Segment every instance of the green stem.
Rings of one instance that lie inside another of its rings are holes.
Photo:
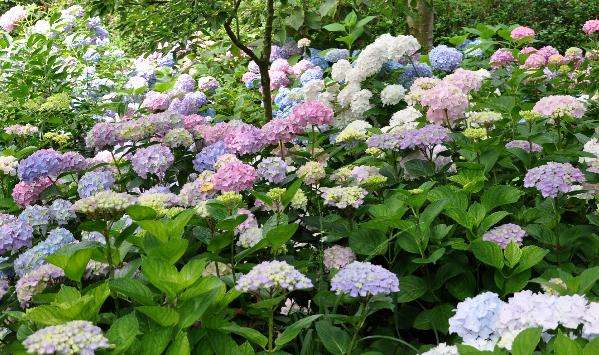
[[[110,278],[114,278],[114,265],[112,255],[112,249],[110,241],[110,235],[111,223],[107,223],[106,227],[103,234],[104,236],[106,247],[106,253],[107,261],[109,266],[109,270]]]
[[[272,308],[269,313],[268,324],[268,352],[271,353],[273,352],[273,338],[274,318],[274,309],[276,308]]]
[[[366,300],[362,305],[361,303],[360,309],[361,313],[359,322],[355,328],[354,334],[352,338],[346,354],[348,355],[352,353],[354,349],[354,348],[357,344],[359,333],[365,322],[367,315],[367,308],[368,300]]]

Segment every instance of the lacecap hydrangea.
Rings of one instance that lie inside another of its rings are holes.
[[[299,289],[307,289],[313,287],[312,281],[292,266],[285,262],[275,260],[273,261],[265,261],[253,267],[249,273],[244,275],[239,278],[236,285],[236,290],[244,292],[256,292],[261,290],[280,291],[293,291]]]
[[[91,355],[100,349],[105,349],[110,347],[108,340],[103,334],[101,328],[88,321],[78,320],[74,320],[63,324],[45,327],[28,336],[23,342],[23,346],[31,353],[42,354],[74,354]]]

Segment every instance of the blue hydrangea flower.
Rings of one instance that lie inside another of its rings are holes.
[[[365,297],[369,295],[388,294],[399,291],[399,281],[396,275],[382,267],[368,262],[362,262],[354,261],[341,269],[331,280],[331,290],[340,294],[344,294],[353,297]]]
[[[467,298],[462,302],[458,303],[455,313],[449,320],[449,332],[458,334],[462,339],[464,343],[478,348],[483,347],[487,344],[493,344],[500,338],[496,331],[496,325],[499,313],[504,303],[497,294],[490,292],[486,292],[471,298]],[[490,346],[492,351],[493,346]]]
[[[446,72],[453,72],[461,63],[463,58],[463,54],[455,48],[452,48],[445,45],[440,45],[433,48],[429,53],[429,61],[431,65],[434,69],[440,70]]]
[[[29,225],[21,220],[17,220],[15,219],[2,224],[0,227],[0,254],[11,251],[15,251],[24,247],[31,247],[33,236],[33,228]]]
[[[323,78],[323,71],[320,67],[316,67],[307,70],[301,75],[300,80],[302,86],[313,80],[319,80]]]
[[[174,65],[174,61],[173,54],[174,53],[170,52],[168,53],[157,60],[157,62],[158,66],[163,67],[173,67]]]
[[[320,51],[316,49],[312,48],[309,49],[310,53],[310,57],[306,59],[311,62],[313,64],[321,68],[324,72],[329,66],[328,62],[323,58],[319,56]]]
[[[62,166],[61,161],[61,154],[52,149],[43,149],[35,152],[28,157],[19,161],[18,171],[18,175],[20,179],[28,183],[30,183],[40,177],[51,176],[57,176],[59,173]]]
[[[43,227],[47,226],[50,222],[50,212],[48,208],[43,206],[37,205],[30,205],[23,210],[19,216],[19,219],[24,222],[33,227]]]
[[[484,54],[484,51],[480,48],[475,48],[483,42],[479,39],[473,40],[466,39],[462,44],[460,44],[457,48],[463,52],[465,57],[468,58],[483,58]]]
[[[267,157],[260,162],[257,167],[258,176],[263,179],[267,181],[272,183],[277,184],[281,183],[286,177],[286,173],[287,165],[284,160],[279,157]]]
[[[209,102],[206,96],[203,92],[191,92],[186,94],[181,98],[177,98],[173,99],[170,105],[168,110],[178,113],[182,115],[189,115],[197,113],[200,108],[208,104]]]
[[[228,153],[224,142],[221,141],[205,147],[198,153],[193,161],[193,166],[196,171],[201,172],[205,170],[214,170],[214,165],[218,158],[223,155]]]
[[[327,62],[334,63],[342,59],[347,59],[349,56],[349,52],[347,49],[343,49],[333,48],[334,49],[329,49],[324,56],[324,58]]]
[[[56,199],[52,204],[49,209],[50,213],[50,217],[59,225],[65,225],[71,220],[76,218],[75,210],[71,202],[63,199]]]
[[[80,197],[83,198],[91,196],[98,192],[107,190],[111,189],[115,182],[114,178],[113,173],[107,170],[100,171],[91,171],[84,174],[79,181],[78,186],[78,192]]]
[[[63,228],[55,228],[49,232],[48,238],[21,254],[14,262],[13,267],[16,275],[20,277],[29,272],[44,264],[47,256],[51,255],[57,251],[63,246],[70,243],[73,243],[75,240],[71,232]]]
[[[417,78],[422,77],[432,77],[433,75],[432,70],[427,64],[418,62],[413,62],[401,67],[403,71],[402,72],[397,79],[397,82],[403,86],[407,89],[409,89]]]

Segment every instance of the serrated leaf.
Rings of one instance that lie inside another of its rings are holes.
[[[179,320],[179,315],[174,309],[166,307],[160,306],[140,306],[135,309],[151,318],[154,321],[162,326],[172,326],[177,324]]]
[[[471,248],[474,255],[478,260],[497,269],[501,269],[503,266],[503,253],[500,247],[496,244],[492,242],[488,241],[481,240],[477,240],[471,243]]]
[[[290,342],[296,338],[302,330],[310,326],[314,321],[322,316],[321,314],[316,314],[318,315],[313,315],[303,318],[288,326],[285,329],[275,340],[276,350],[280,350],[284,345]]]

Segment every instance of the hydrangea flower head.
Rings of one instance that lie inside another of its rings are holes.
[[[465,111],[469,104],[468,97],[461,89],[451,84],[443,82],[428,90],[424,93],[421,100],[421,105],[428,106],[427,119],[432,123],[443,124],[443,123],[451,125],[458,119],[463,117]]]
[[[12,192],[12,196],[16,203],[20,206],[26,206],[30,205],[34,203],[38,200],[41,193],[47,188],[53,184],[52,180],[48,177],[40,177],[31,183],[27,183],[22,181],[15,185]]]
[[[166,110],[170,107],[171,99],[168,94],[154,91],[151,91],[146,94],[144,101],[142,103],[141,107],[153,112]]]
[[[73,243],[75,240],[71,232],[63,228],[55,228],[49,232],[49,234],[47,238],[21,254],[15,259],[13,266],[16,275],[20,277],[45,264],[45,258],[54,253],[66,244]]]
[[[33,238],[33,228],[25,222],[21,220],[14,219],[3,222],[0,226],[0,254],[2,254],[11,251],[16,251],[25,247],[31,247]]]
[[[418,149],[416,148],[424,149],[444,143],[450,139],[449,135],[450,131],[445,127],[432,124],[434,125],[428,125],[422,128],[404,130],[402,133],[402,137],[400,141],[400,148],[403,149]]]
[[[463,54],[458,50],[454,48],[449,47],[445,45],[439,45],[431,49],[429,53],[429,59],[431,66],[435,69],[440,70],[446,72],[451,72],[455,70],[461,63],[463,58]]]
[[[193,143],[193,136],[189,131],[184,128],[174,128],[166,133],[166,134],[163,138],[163,144],[170,148],[174,148],[181,147],[186,148],[190,147]]]
[[[2,174],[12,176],[16,176],[17,173],[18,161],[15,157],[11,156],[0,156],[0,174]]]
[[[511,51],[507,48],[500,48],[492,54],[490,58],[490,62],[492,66],[496,67],[505,65],[511,63],[515,61],[515,58]]]
[[[449,332],[454,333],[460,336],[464,344],[473,346],[482,350],[492,350],[499,337],[496,331],[496,324],[500,311],[504,304],[497,294],[490,292],[486,292],[473,297],[469,297],[458,304],[454,314],[449,320]]]
[[[355,261],[356,257],[353,251],[348,247],[344,247],[339,245],[335,245],[324,250],[323,258],[323,262],[326,270],[329,271],[335,269],[340,269],[344,267],[354,261]]]
[[[286,177],[287,165],[285,161],[279,157],[267,157],[259,163],[257,168],[258,176],[262,179],[272,183],[277,184],[281,183]]]
[[[27,18],[28,17],[28,13],[24,7],[20,6],[14,6],[6,12],[0,16],[0,28],[7,32],[11,32],[19,22]]]
[[[201,202],[211,198],[216,194],[212,180],[214,173],[208,170],[201,172],[196,179],[183,185],[179,194],[179,198],[183,206],[190,207],[194,207]]]
[[[307,289],[313,287],[312,281],[292,266],[283,261],[266,261],[254,266],[249,273],[240,277],[237,282],[236,289],[243,292],[256,292],[262,290],[282,290],[291,291],[299,289]]]
[[[516,39],[529,38],[527,37],[533,38],[536,34],[534,30],[528,27],[522,26],[518,26],[511,31],[510,36],[511,38]]]
[[[573,185],[587,181],[581,171],[568,163],[563,163],[549,162],[550,163],[528,170],[524,178],[524,187],[534,187],[541,193],[544,198],[551,197],[555,197],[560,193],[570,192]]]
[[[399,85],[387,85],[383,90],[380,95],[382,104],[385,106],[398,104],[405,94],[405,90],[403,86]]]
[[[133,170],[141,177],[145,179],[148,174],[154,174],[162,179],[168,169],[174,162],[174,156],[170,149],[166,146],[161,144],[157,144],[138,150],[131,159]]]
[[[246,154],[253,154],[259,151],[264,146],[263,132],[258,128],[250,124],[242,123],[229,132],[225,137],[224,142],[229,152],[243,155]]]
[[[263,239],[263,232],[261,228],[257,227],[251,227],[241,232],[236,245],[240,246],[244,248],[250,248],[254,246]]]
[[[269,144],[279,144],[279,142],[286,142],[291,141],[294,136],[293,132],[298,132],[302,130],[305,126],[304,125],[296,127],[293,127],[289,119],[287,118],[283,118],[279,119],[274,119],[268,122],[261,128],[262,132],[262,136],[265,142]]]
[[[298,168],[297,173],[298,176],[303,178],[305,183],[309,185],[315,185],[326,176],[325,167],[319,162],[313,161],[309,161],[303,165]]]
[[[203,92],[190,92],[185,94],[182,98],[177,98],[173,99],[167,110],[178,113],[182,115],[189,115],[196,114],[200,108],[208,104],[209,102],[206,96]]]
[[[119,193],[112,191],[101,191],[94,195],[79,200],[74,203],[74,207],[77,212],[88,215],[97,215],[101,216],[106,215],[113,215],[122,213],[125,209],[135,204],[136,200],[134,196],[123,193]]]
[[[216,90],[220,85],[216,79],[214,77],[210,76],[205,76],[198,79],[198,89],[201,90],[206,91],[215,92]]]
[[[102,334],[102,330],[88,321],[76,320],[62,324],[43,328],[30,335],[23,341],[23,345],[29,353],[44,354],[76,354],[89,355],[94,354],[96,350],[110,348],[109,340]]]
[[[214,186],[214,188],[222,192],[228,191],[237,192],[249,189],[252,187],[258,176],[256,170],[251,166],[238,161],[234,161],[223,165],[217,170],[212,179]]]
[[[554,95],[541,98],[533,107],[532,111],[538,113],[547,118],[557,118],[565,116],[569,116],[575,118],[582,118],[586,111],[585,105],[574,97],[569,95]]]
[[[341,209],[344,209],[350,206],[357,208],[363,204],[365,196],[369,193],[364,189],[356,186],[342,187],[337,187],[330,188],[326,187],[319,188],[325,205],[334,206]]]
[[[47,226],[50,222],[50,211],[47,207],[38,205],[30,205],[23,210],[19,216],[19,219],[33,227],[43,227]]]
[[[585,22],[583,26],[583,32],[589,35],[590,35],[598,31],[599,31],[599,20],[589,20]]]
[[[61,167],[61,154],[50,148],[51,149],[45,149],[39,150],[19,162],[18,171],[18,175],[20,179],[28,183],[32,183],[35,180],[41,177],[56,176],[59,174]]]
[[[461,68],[457,68],[453,73],[446,76],[443,81],[447,83],[457,87],[463,91],[466,95],[472,91],[477,91],[481,88],[483,80],[481,76],[475,71],[467,70]]]
[[[114,186],[115,180],[114,176],[112,172],[108,170],[96,170],[94,171],[90,171],[84,174],[80,179],[78,183],[78,193],[81,198],[89,197],[101,191],[109,190]]]
[[[366,297],[371,295],[386,294],[394,293],[399,291],[399,281],[396,275],[382,267],[368,262],[362,262],[354,261],[341,269],[331,280],[331,290],[340,294],[344,294],[353,297]]]
[[[229,153],[223,141],[219,141],[211,145],[205,147],[198,153],[193,161],[193,165],[195,170],[199,172],[206,170],[214,170],[214,165],[220,156]]]
[[[46,287],[59,281],[64,275],[63,270],[51,264],[45,264],[23,275],[16,283],[16,290],[17,298],[23,307],[27,306],[32,297],[37,294],[42,292]]]
[[[523,140],[512,140],[505,145],[505,148],[509,149],[514,148],[519,148],[523,150],[528,153],[528,154],[533,153],[541,152],[543,149],[541,145]]]
[[[334,113],[332,109],[318,101],[308,101],[294,107],[288,118],[290,121],[294,122],[294,126],[296,125],[302,127],[309,125],[323,125],[332,123]],[[302,132],[294,132],[298,134]]]

